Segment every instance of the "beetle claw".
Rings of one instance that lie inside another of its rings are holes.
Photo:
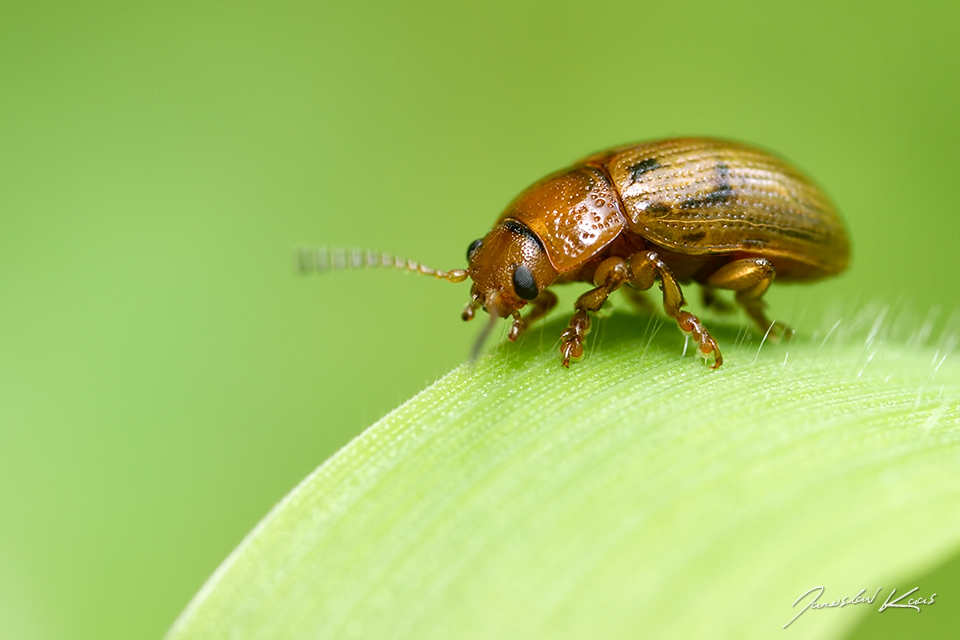
[[[561,346],[560,350],[562,357],[562,363],[565,368],[569,368],[570,362],[572,360],[576,361],[582,358],[583,354],[583,350],[582,341],[574,336],[569,339],[564,341]]]
[[[768,339],[771,339],[775,341],[788,341],[792,339],[795,333],[794,329],[785,324],[778,321],[773,321],[770,325]]]

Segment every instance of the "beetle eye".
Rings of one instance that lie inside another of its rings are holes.
[[[478,238],[472,242],[469,246],[467,250],[466,257],[467,255],[467,261],[469,262],[473,253],[482,245],[482,239]]]
[[[517,266],[513,274],[513,283],[516,294],[521,298],[529,301],[535,299],[539,294],[534,278],[530,269],[526,266],[521,264]]]

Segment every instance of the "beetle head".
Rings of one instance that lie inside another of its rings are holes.
[[[472,301],[463,314],[465,320],[471,319],[474,309],[481,307],[494,317],[507,317],[513,315],[552,283],[558,275],[556,270],[551,264],[540,240],[527,226],[513,219],[505,219],[495,226],[484,238],[476,240],[468,247],[467,256],[469,263],[468,272],[473,281],[471,292]]]

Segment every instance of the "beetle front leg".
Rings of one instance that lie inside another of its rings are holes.
[[[679,328],[693,337],[702,356],[707,359],[712,353],[715,361],[711,368],[717,369],[722,365],[723,359],[718,344],[702,324],[697,316],[681,309],[686,303],[678,283],[666,265],[654,251],[643,251],[630,256],[631,282],[637,289],[644,290],[651,288],[655,279],[659,279],[663,295],[663,305],[666,313],[677,321]]]
[[[711,275],[707,280],[708,285],[736,291],[736,300],[756,324],[760,331],[775,339],[779,338],[790,339],[795,331],[780,321],[770,321],[765,312],[765,304],[762,297],[776,276],[774,268],[768,259],[758,257],[741,259],[726,264]]]
[[[531,303],[532,309],[526,316],[521,317],[519,313],[515,312],[514,321],[508,333],[508,339],[515,342],[525,330],[532,324],[549,313],[557,305],[557,297],[552,291],[544,290]]]
[[[580,296],[574,304],[576,311],[571,319],[567,329],[562,333],[560,350],[564,367],[569,367],[570,360],[577,360],[583,356],[583,341],[590,328],[590,318],[587,312],[596,312],[603,306],[610,294],[618,288],[629,279],[630,273],[629,265],[622,258],[612,257],[600,263],[594,274],[594,283],[597,287]]]

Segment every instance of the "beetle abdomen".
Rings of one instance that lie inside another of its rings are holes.
[[[782,265],[777,274],[785,279],[810,279],[838,273],[845,268],[849,257],[849,245],[845,230],[833,205],[820,189],[793,167],[765,152],[740,144],[711,139],[694,138],[661,141],[616,149],[609,153],[586,159],[591,165],[599,161],[610,175],[622,199],[630,231],[667,248],[686,254],[721,254],[742,252],[774,259]]]

